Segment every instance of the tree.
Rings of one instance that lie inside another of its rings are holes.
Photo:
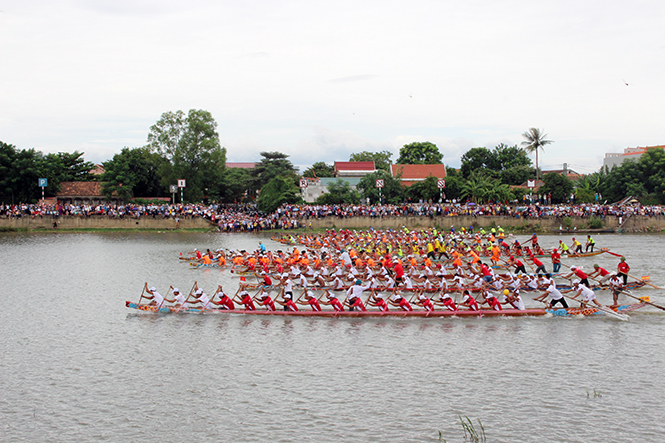
[[[334,166],[326,164],[325,162],[315,162],[312,166],[303,172],[302,176],[305,177],[315,178],[328,177],[334,177],[335,173]]]
[[[405,192],[407,197],[414,201],[438,201],[441,196],[441,189],[437,187],[438,178],[429,175],[425,180],[417,182],[406,188]]]
[[[521,144],[527,152],[535,152],[536,181],[539,177],[538,154],[538,150],[544,150],[544,146],[554,142],[546,139],[547,134],[541,133],[540,129],[536,128],[531,128],[526,132],[521,135],[526,139]]]
[[[185,197],[190,201],[200,200],[204,194],[213,193],[219,195],[222,191],[222,176],[225,168],[226,158],[226,149],[221,147],[219,141],[219,136],[216,130],[217,124],[209,111],[190,109],[186,117],[182,111],[164,113],[156,124],[151,126],[148,138],[148,147],[164,156],[168,160],[163,166],[160,172],[162,177],[162,186],[167,186],[175,183],[177,179],[186,179]]]
[[[59,192],[61,182],[85,181],[97,179],[89,172],[96,167],[94,163],[85,161],[81,152],[75,151],[71,153],[60,152],[55,154],[51,153],[42,157],[40,152],[41,172],[41,176],[48,179],[48,185],[45,190],[45,195],[50,196],[54,196]]]
[[[317,203],[322,204],[356,204],[360,203],[360,196],[357,190],[351,188],[348,182],[338,179],[328,186],[328,191],[317,198]]]
[[[103,186],[103,192],[109,200],[114,195],[127,201],[134,197],[158,197],[166,195],[165,187],[161,185],[161,178],[159,172],[167,161],[161,154],[151,151],[146,147],[134,148],[132,149],[125,147],[110,160],[103,163],[105,171],[102,176]]]
[[[349,161],[359,162],[360,161],[374,161],[376,169],[381,169],[389,172],[391,163],[391,158],[393,154],[387,150],[383,150],[385,151],[375,152],[363,151],[359,153],[354,153],[350,155]]]
[[[255,190],[261,189],[275,177],[288,177],[295,184],[298,179],[297,170],[288,158],[290,156],[276,151],[270,152],[261,152],[262,159],[251,172],[253,179],[252,189]]]
[[[223,191],[221,195],[222,202],[229,203],[242,202],[252,197],[251,191],[252,181],[253,180],[249,170],[242,168],[227,168],[223,177]]]
[[[551,193],[552,197],[552,203],[562,203],[567,202],[570,195],[573,189],[573,182],[567,177],[557,173],[553,172],[544,175],[543,179],[544,185],[537,191],[542,195]]]
[[[442,163],[443,154],[440,153],[438,148],[435,144],[428,142],[416,142],[402,146],[400,150],[400,156],[397,161],[397,164],[438,164]]]
[[[277,176],[272,179],[265,185],[261,189],[257,202],[258,209],[266,213],[273,213],[280,205],[288,203],[298,203],[302,202],[299,188],[296,187],[292,180],[287,177],[281,176]]]
[[[531,167],[531,161],[524,149],[514,146],[508,146],[504,144],[499,144],[492,150],[482,147],[469,149],[461,158],[461,172],[464,177],[469,177],[474,173],[478,173],[482,172],[485,176],[498,179],[504,184],[514,185],[521,184],[529,178],[530,178],[533,171]]]
[[[400,204],[403,200],[404,191],[400,181],[384,170],[377,170],[375,173],[369,174],[362,178],[357,186],[361,193],[361,198],[365,199],[369,198],[371,203],[378,203],[380,194],[382,203],[395,204]],[[376,180],[381,178],[384,182],[384,186],[381,190],[381,195],[376,185]]]
[[[13,204],[20,203],[34,203],[41,196],[41,192],[38,186],[38,180],[41,175],[42,157],[40,152],[33,149],[23,150],[19,150],[13,145],[0,142],[0,196],[4,202]]]

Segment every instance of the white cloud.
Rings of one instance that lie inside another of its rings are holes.
[[[447,164],[458,165],[460,156],[470,147],[520,143],[522,132],[533,126],[544,129],[556,143],[543,152],[543,163],[588,164],[592,171],[600,166],[604,153],[629,146],[665,144],[662,127],[665,90],[662,80],[665,33],[662,2],[647,1],[626,5],[594,1],[538,3],[517,0],[505,2],[349,1],[330,2],[297,0],[236,2],[156,0],[104,2],[81,0],[62,2],[7,0],[0,14],[0,55],[4,68],[0,74],[0,132],[3,142],[49,151],[86,151],[86,158],[100,161],[127,146],[143,145],[150,125],[165,111],[195,108],[208,109],[219,123],[220,136],[231,160],[258,160],[258,152],[278,150],[289,154],[295,164],[347,159],[353,151],[390,149],[396,157],[402,144],[428,140],[438,145]]]

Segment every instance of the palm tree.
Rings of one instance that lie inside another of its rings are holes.
[[[544,150],[545,145],[553,143],[553,141],[545,139],[547,136],[547,134],[542,134],[539,128],[531,128],[526,132],[521,135],[526,139],[521,144],[527,152],[535,152],[536,166],[536,181],[539,177],[538,156],[538,150],[540,149]]]

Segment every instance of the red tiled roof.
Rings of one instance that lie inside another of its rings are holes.
[[[446,178],[446,170],[445,165],[441,164],[414,165],[406,164],[395,164],[391,166],[391,172],[394,178],[395,177],[401,174],[401,181],[404,185],[409,186],[425,179],[431,176],[438,178]]]
[[[375,169],[375,165],[374,161],[349,162],[335,161],[334,165],[335,167],[335,171],[366,171],[373,172]]]
[[[255,162],[227,162],[226,165],[227,168],[235,168],[250,169],[254,169],[257,163]]]
[[[102,175],[105,171],[104,167],[100,164],[96,164],[95,166],[96,167],[91,170],[88,172],[92,175]]]
[[[103,197],[102,188],[102,182],[80,181],[82,182],[61,182],[61,191],[57,193],[57,197],[81,197],[86,196]]]

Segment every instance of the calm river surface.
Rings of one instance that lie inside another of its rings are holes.
[[[0,442],[86,442],[90,441],[239,442],[436,441],[439,429],[448,442],[463,441],[458,414],[482,421],[490,442],[665,442],[665,312],[650,308],[632,313],[628,323],[603,316],[583,318],[513,318],[349,319],[262,317],[235,315],[146,315],[124,307],[125,300],[138,301],[144,281],[165,293],[171,283],[187,292],[195,280],[210,293],[220,283],[235,290],[238,279],[222,269],[194,270],[177,259],[178,253],[206,247],[255,249],[260,238],[273,250],[283,247],[254,235],[172,233],[90,234],[57,234],[0,235],[1,271],[3,308],[0,313]],[[597,245],[625,254],[635,276],[650,275],[654,284],[665,285],[662,253],[665,237],[656,235],[597,235]],[[589,269],[594,262],[615,270],[618,258],[604,253],[597,258],[567,260]],[[665,291],[642,288],[639,293],[665,306]],[[571,237],[543,236],[540,244],[550,246]],[[611,295],[603,292],[598,299],[607,304]]]

